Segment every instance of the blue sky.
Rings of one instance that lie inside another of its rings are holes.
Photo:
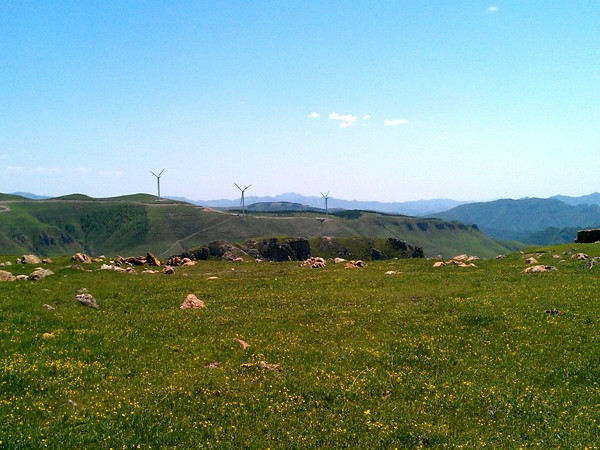
[[[138,192],[156,193],[156,180],[149,172],[165,169],[161,182],[161,194],[199,199],[237,198],[235,183],[252,186],[246,195],[275,195],[290,191],[312,196],[329,190],[334,198],[391,201],[445,198],[476,200],[529,196],[582,195],[600,191],[600,32],[600,3],[593,1],[335,1],[96,1],[0,1],[0,192],[24,191],[56,196],[78,192],[101,198]]]

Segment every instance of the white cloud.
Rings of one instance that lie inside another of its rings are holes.
[[[0,159],[7,159],[8,157],[9,156],[5,153],[3,153],[0,157]]]
[[[55,167],[51,168],[46,168],[39,167],[31,169],[31,173],[35,174],[46,175],[59,175],[63,173],[63,171],[59,168]]]
[[[92,170],[84,167],[73,168],[72,171],[73,173],[84,174],[92,172],[90,171]]]
[[[387,119],[384,121],[384,125],[387,126],[393,126],[404,125],[408,123],[408,120],[406,119]]]
[[[312,112],[308,117],[312,119],[317,119],[321,116],[316,112]]]
[[[489,6],[486,11],[486,12],[490,13],[494,13],[498,12],[498,7],[494,6]]]
[[[21,166],[8,166],[5,172],[8,174],[21,174],[25,172],[26,170],[26,168]]]
[[[363,115],[362,118],[364,120],[369,120],[371,119],[371,115],[367,114],[365,115]]]
[[[340,124],[340,128],[346,128],[351,126],[354,124],[351,122],[343,122],[341,123]]]
[[[357,120],[357,116],[350,114],[340,114],[333,112],[328,115],[329,119],[334,120],[339,120],[345,122],[356,122]]]

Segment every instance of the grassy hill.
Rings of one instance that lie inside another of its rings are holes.
[[[495,238],[522,241],[526,241],[532,233],[541,231],[551,227],[558,228],[582,228],[600,226],[600,206],[587,204],[569,205],[558,200],[550,199],[529,198],[517,200],[506,199],[490,202],[462,205],[445,212],[436,214],[436,216],[446,220],[459,221],[466,224],[477,224],[481,230]]]
[[[323,217],[322,213],[290,212],[282,216],[262,213],[238,215],[211,210],[176,201],[158,201],[154,195],[138,194],[137,195],[107,199],[93,199],[86,196],[74,195],[44,201],[12,200],[0,204],[4,208],[0,215],[0,253],[36,253],[42,255],[59,255],[82,251],[93,255],[106,254],[142,254],[148,251],[165,256],[178,253],[218,239],[237,242],[259,237],[293,236],[309,238],[324,236],[342,237],[365,236],[376,238],[394,237],[423,248],[426,255],[443,255],[447,257],[459,253],[470,253],[485,258],[508,252],[510,248],[490,238],[474,227],[445,221],[358,211],[346,211]]]
[[[86,449],[91,448],[405,449],[516,448],[571,449],[595,448],[600,440],[599,418],[600,390],[600,304],[598,300],[600,266],[584,270],[583,262],[571,258],[576,251],[600,258],[599,244],[571,244],[560,247],[537,248],[499,260],[476,261],[476,267],[432,267],[432,261],[417,259],[370,262],[366,268],[347,270],[340,264],[328,264],[324,269],[301,268],[297,262],[268,264],[203,261],[196,266],[176,268],[175,274],[131,274],[99,269],[102,263],[87,264],[85,270],[75,269],[67,256],[45,266],[55,273],[40,281],[0,282],[0,448]],[[558,266],[556,271],[534,275],[523,273],[526,258],[534,253],[541,264]],[[84,286],[98,302],[99,310],[81,306],[74,296]],[[181,310],[180,305],[190,292],[205,302],[206,309]],[[17,265],[6,267],[16,275],[31,273],[33,266]]]

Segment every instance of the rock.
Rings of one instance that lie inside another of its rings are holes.
[[[50,258],[46,258],[42,260],[42,263],[47,264],[51,264],[53,262]]]
[[[323,268],[326,266],[326,262],[323,258],[319,257],[311,257],[301,263],[301,266],[308,266],[312,268]]]
[[[0,281],[15,281],[16,279],[16,277],[11,273],[7,271],[1,270],[0,271]]]
[[[596,265],[600,264],[600,257],[594,257],[585,263],[584,266],[585,269],[590,269],[596,266]]]
[[[557,270],[556,267],[552,266],[536,265],[529,267],[524,270],[524,273],[540,273],[553,271]]]
[[[43,304],[43,305],[46,309],[50,311],[54,310],[56,309],[52,306],[48,304]]]
[[[21,281],[28,280],[28,276],[26,275],[21,274],[16,276],[16,280]]]
[[[90,264],[92,263],[92,259],[87,255],[83,253],[76,253],[76,254],[72,256],[72,260],[74,260],[81,263]]]
[[[43,262],[37,256],[33,255],[23,255],[22,258],[18,259],[17,262],[19,264],[40,264]]]
[[[337,264],[342,263],[347,261],[346,259],[338,257],[334,258],[334,263]]]
[[[580,230],[578,231],[577,236],[575,240],[576,243],[594,243],[600,241],[600,228],[596,229]]]
[[[581,261],[589,259],[589,256],[586,254],[582,253],[578,253],[573,255],[572,254],[571,259],[572,259]]]
[[[219,368],[220,364],[218,361],[214,361],[208,364],[209,365],[204,366],[205,368],[214,369]]]
[[[42,336],[43,339],[51,339],[55,337],[54,334],[50,333],[46,333],[48,332],[42,334]]]
[[[344,269],[362,268],[366,267],[366,262],[365,264],[362,260],[358,260],[354,261],[354,260],[346,263],[344,267],[346,268]]]
[[[163,271],[163,273],[167,275],[171,275],[175,273],[175,272],[174,268],[170,266],[166,266]]]
[[[255,363],[250,363],[242,364],[241,367],[244,368],[251,368],[256,367],[264,370],[275,371],[279,372],[282,370],[279,364],[271,364],[264,361],[259,361]]]
[[[258,246],[258,250],[261,256],[272,261],[287,261],[298,260],[303,261],[309,258],[311,253],[309,241],[303,238],[290,238],[280,240],[276,238],[270,238],[262,241]]]
[[[388,275],[396,275],[401,274],[401,272],[390,270],[391,271],[386,271],[385,274]]]
[[[188,294],[188,295],[182,304],[181,303],[180,309],[201,308],[206,308],[206,306],[203,301],[199,300],[194,294]]]
[[[441,261],[438,261],[434,263],[432,267],[441,267],[447,264],[445,264],[445,263]]]
[[[147,263],[153,266],[161,266],[161,263],[155,255],[150,252],[148,252],[146,257]]]
[[[97,309],[98,309],[98,307],[96,299],[90,294],[88,292],[86,288],[83,288],[79,290],[77,296],[76,294],[76,299],[84,306],[91,307]]]
[[[234,338],[233,340],[241,346],[244,350],[250,347],[250,345],[246,342],[238,338]]]
[[[525,261],[526,264],[538,264],[538,260],[533,257],[529,257],[531,258],[527,258]]]
[[[28,276],[28,280],[33,281],[37,281],[54,274],[51,270],[42,268],[37,268]]]
[[[502,259],[507,258],[507,256],[503,254],[499,254],[501,255],[498,255],[494,258],[497,259]]]

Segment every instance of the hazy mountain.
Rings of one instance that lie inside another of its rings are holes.
[[[328,200],[328,209],[356,209],[414,216],[424,216],[433,214],[437,212],[444,211],[469,202],[446,199],[437,199],[402,202],[388,202],[348,200],[337,199],[331,196]],[[294,203],[309,206],[307,207],[325,209],[325,201],[323,197],[311,196],[305,196],[294,193],[285,193],[274,197],[268,196],[264,197],[250,196],[246,196],[245,203],[247,207],[255,203]],[[235,199],[199,200],[195,201],[179,197],[170,197],[170,198],[212,208],[240,208],[240,199]]]
[[[22,192],[15,192],[11,195],[16,195],[22,197],[34,200],[42,200],[51,198],[52,197],[42,195],[32,194],[34,193]]]
[[[595,204],[600,205],[600,193],[597,192],[595,193],[578,197],[574,197],[558,195],[549,198],[559,200],[567,204],[572,205],[588,204],[591,205]]]
[[[465,224],[476,224],[481,230],[498,239],[507,239],[525,242],[532,233],[542,231],[552,227],[556,229],[570,228],[583,228],[600,226],[600,206],[596,204],[586,204],[570,205],[555,199],[526,198],[517,200],[505,199],[490,202],[462,205],[445,212],[438,213],[434,216],[447,220],[459,221]]]

